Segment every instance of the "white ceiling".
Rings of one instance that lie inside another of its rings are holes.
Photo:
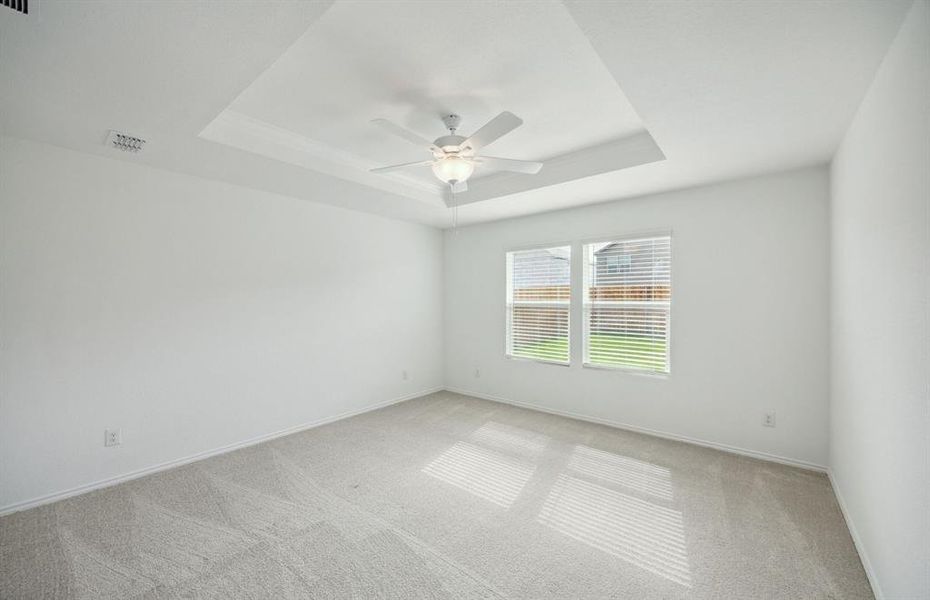
[[[386,116],[431,139],[441,134],[440,113],[460,112],[466,135],[503,109],[517,113],[526,123],[488,149],[493,155],[529,159],[557,157],[537,176],[476,178],[475,192],[459,210],[459,223],[489,220],[666,190],[829,161],[909,5],[911,0],[823,2],[602,2],[464,3],[339,0],[335,2],[43,2],[28,18],[0,8],[0,127],[5,134],[394,217],[446,226],[450,220],[428,171],[392,177],[369,175],[368,167],[417,160],[422,152],[367,123]],[[109,128],[143,135],[151,141],[140,155],[123,155],[101,144]]]
[[[490,154],[526,160],[539,160],[640,133],[645,128],[621,90],[561,2],[459,3],[451,19],[448,4],[440,2],[336,2],[268,69],[237,97],[207,131],[207,139],[231,136],[240,128],[256,135],[262,124],[273,126],[269,133],[291,132],[291,147],[315,145],[314,156],[302,164],[325,171],[330,161],[354,168],[356,181],[376,187],[390,181],[412,184],[411,193],[427,189],[426,198],[438,201],[444,188],[427,166],[389,175],[369,175],[369,168],[433,158],[429,150],[398,139],[370,123],[372,118],[388,118],[432,140],[448,133],[440,119],[444,114],[459,114],[463,120],[459,133],[468,134],[505,109],[523,118],[527,124],[493,144]],[[546,31],[546,44],[538,44],[540,31]]]
[[[480,201],[664,159],[661,152],[617,84],[563,5],[559,2],[463,3],[456,5],[454,25],[450,23],[449,4],[438,2],[336,2],[269,68],[200,133],[203,138],[421,201],[431,208],[443,207],[448,190],[426,165],[387,174],[370,174],[372,168],[433,158],[426,144],[417,146],[393,136],[369,122],[374,118],[388,118],[431,140],[447,133],[440,116],[454,113],[463,117],[459,133],[467,135],[504,110],[518,113],[526,124],[487,147],[487,155],[547,162],[542,175],[497,173],[480,164],[469,182],[469,191],[455,195],[456,205]],[[546,31],[546,44],[539,44],[539,32]],[[464,33],[468,41],[459,43],[456,32]]]

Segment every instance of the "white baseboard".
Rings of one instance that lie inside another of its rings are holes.
[[[0,516],[51,503],[95,490],[112,486],[148,475],[236,450],[309,429],[321,426],[443,390],[442,385],[378,403],[359,409],[342,413],[256,437],[192,455],[79,486],[58,492],[0,507]]]
[[[768,461],[824,473],[828,472],[826,466],[763,452],[746,449],[715,442],[637,426],[606,419],[565,411],[554,409],[501,397],[447,386],[446,391],[475,397],[487,400],[574,419],[599,424],[671,440],[683,442]]]
[[[828,469],[827,474],[844,519],[851,536],[876,600],[884,600],[885,597],[883,593],[864,546],[849,512],[843,496],[834,476],[832,469]]]

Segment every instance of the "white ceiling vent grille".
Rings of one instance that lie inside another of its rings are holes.
[[[108,135],[106,141],[106,145],[127,152],[137,153],[142,150],[146,140],[139,137],[111,130]]]
[[[29,14],[29,0],[0,0],[3,6],[9,7],[15,11],[25,14]]]

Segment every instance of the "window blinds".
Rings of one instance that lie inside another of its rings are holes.
[[[569,345],[571,248],[566,246],[507,252],[507,356],[569,364]]]
[[[587,244],[583,247],[585,262],[583,300],[584,324],[584,364],[640,370],[665,373],[669,373],[669,331],[671,287],[671,236],[661,236]]]

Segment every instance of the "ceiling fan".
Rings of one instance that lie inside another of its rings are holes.
[[[437,178],[450,186],[454,193],[467,191],[467,180],[472,174],[477,166],[485,166],[502,170],[528,174],[537,174],[544,165],[540,162],[519,160],[476,155],[481,150],[520,125],[524,122],[512,113],[504,111],[492,119],[468,138],[455,134],[461,122],[461,117],[455,114],[446,115],[441,119],[450,133],[431,142],[418,134],[385,119],[376,119],[371,121],[389,132],[412,143],[425,147],[432,153],[433,159],[370,169],[374,173],[385,173],[415,167],[430,166]]]

